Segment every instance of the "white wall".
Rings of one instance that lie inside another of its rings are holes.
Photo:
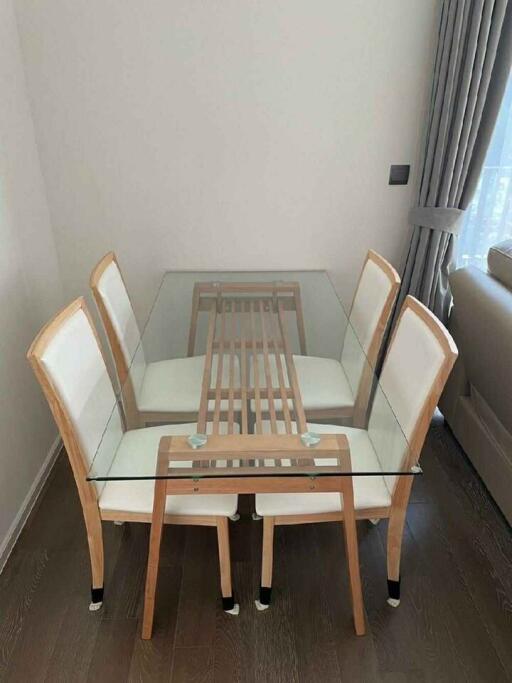
[[[41,324],[61,305],[63,299],[57,259],[30,114],[13,8],[10,0],[0,0],[0,341],[0,561],[28,494],[35,483],[57,433],[42,395],[25,358],[26,351]]]
[[[16,9],[38,142],[67,298],[85,291],[91,265],[110,247],[118,251],[139,316],[143,316],[161,271],[174,268],[272,268],[325,267],[331,269],[348,303],[365,251],[372,246],[397,264],[407,237],[407,212],[414,200],[414,181],[404,188],[387,185],[390,163],[412,163],[416,169],[430,83],[438,0],[321,0],[223,0],[217,3],[194,0],[51,0],[15,0]]]

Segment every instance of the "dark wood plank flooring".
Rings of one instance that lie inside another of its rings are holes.
[[[482,681],[495,683],[512,680],[512,533],[439,415],[435,417],[422,458],[425,475],[416,480],[408,516],[403,551],[402,604],[395,610],[386,605],[385,521],[375,528],[365,521],[358,524],[368,635],[358,639],[353,632],[341,530],[335,523],[276,529],[274,602],[269,610],[259,614],[253,604],[259,582],[261,523],[250,520],[251,498],[241,500],[242,520],[230,526],[234,587],[242,608],[239,617],[225,615],[220,608],[215,530],[207,528],[165,528],[154,635],[150,642],[140,640],[144,580],[149,527],[140,524],[104,525],[106,556],[106,597],[102,612],[88,613],[89,563],[81,511],[67,460],[63,454],[0,579],[0,679],[4,681],[93,681],[256,682],[404,681]]]

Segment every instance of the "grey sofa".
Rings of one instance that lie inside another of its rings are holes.
[[[512,524],[512,239],[490,249],[488,260],[489,273],[470,267],[457,270],[449,276],[454,303],[449,323],[449,327],[459,349],[459,357],[441,398],[439,407],[450,427],[510,524]]]

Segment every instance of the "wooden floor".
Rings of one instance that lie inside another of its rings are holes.
[[[336,524],[277,528],[273,604],[267,612],[257,612],[253,603],[259,583],[261,524],[250,519],[251,498],[243,500],[244,517],[231,527],[234,588],[242,608],[239,617],[227,616],[220,608],[215,530],[206,528],[167,528],[164,537],[154,636],[148,643],[140,640],[143,589],[149,529],[141,524],[105,525],[107,578],[104,608],[99,613],[88,613],[89,567],[82,516],[67,460],[61,456],[45,492],[22,535],[0,579],[0,681],[171,681],[273,682],[386,681],[482,681],[495,683],[512,680],[512,533],[440,418],[435,418],[422,459],[425,475],[416,481],[408,514],[402,569],[402,603],[397,610],[386,605],[385,522],[376,527],[361,521],[358,527],[368,630],[367,637],[357,638],[353,632],[345,568],[342,532]]]

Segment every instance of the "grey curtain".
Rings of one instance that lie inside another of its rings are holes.
[[[419,189],[418,206],[412,209],[409,218],[414,227],[404,269],[396,314],[407,293],[416,296],[443,321],[447,320],[451,302],[448,275],[453,266],[454,245],[462,216],[474,193],[497,117],[512,63],[512,4],[505,0],[443,0],[442,5],[430,107]]]

